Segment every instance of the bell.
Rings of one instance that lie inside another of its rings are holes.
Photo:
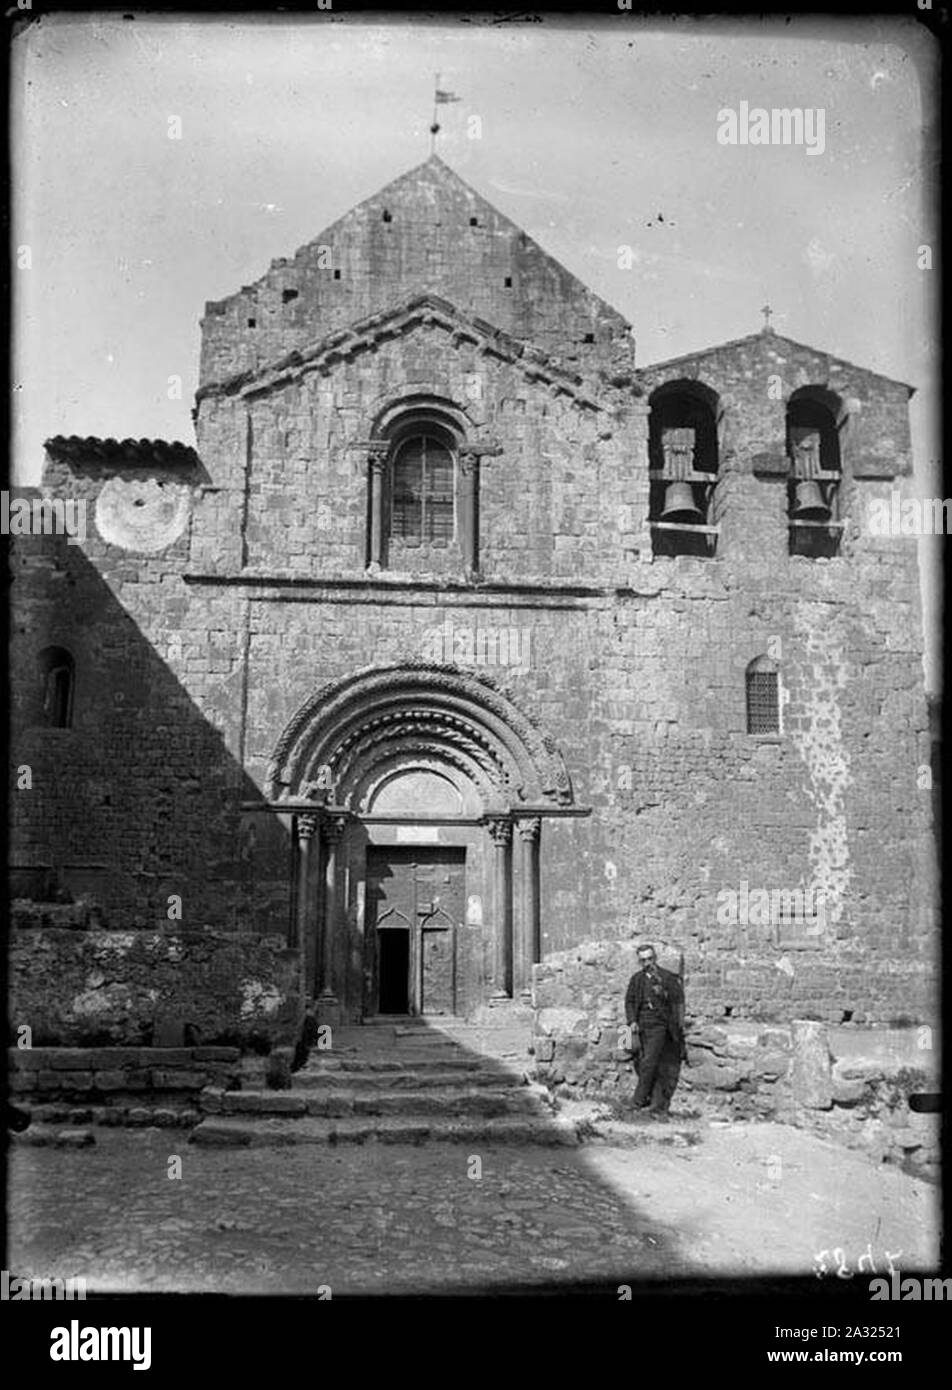
[[[832,511],[825,501],[819,484],[811,480],[801,480],[796,483],[794,504],[791,511],[791,517],[795,520],[828,521]]]
[[[661,514],[662,520],[702,525],[704,517],[695,504],[693,489],[690,484],[682,481],[668,483],[665,492],[664,506]]]

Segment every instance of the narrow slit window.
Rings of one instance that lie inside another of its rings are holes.
[[[746,685],[747,733],[756,735],[780,734],[780,711],[779,672],[775,664],[767,658],[757,658],[746,670]]]
[[[62,648],[44,648],[39,658],[41,724],[51,728],[70,728],[72,724],[72,715],[74,676],[74,661],[69,652]]]

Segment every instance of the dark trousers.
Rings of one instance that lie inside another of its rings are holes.
[[[639,1107],[650,1105],[651,1110],[666,1112],[679,1080],[681,1056],[680,1045],[670,1034],[666,1025],[659,1022],[638,1028],[641,1045],[640,1056],[635,1063],[638,1074],[638,1083],[634,1096],[634,1104]]]

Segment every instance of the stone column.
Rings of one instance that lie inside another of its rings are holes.
[[[460,484],[459,497],[459,511],[460,541],[466,574],[475,574],[479,567],[479,452],[464,448],[459,455]]]
[[[519,819],[517,826],[520,845],[520,909],[515,988],[525,1001],[531,998],[532,965],[541,961],[541,949],[539,853],[541,817]]]
[[[295,816],[296,884],[296,910],[292,919],[292,928],[288,945],[294,947],[306,945],[308,937],[307,928],[310,898],[311,865],[311,842],[319,823],[319,816],[310,812]]]
[[[320,990],[317,1000],[319,1022],[334,1025],[340,1023],[340,1003],[334,988],[334,950],[339,923],[337,888],[338,847],[346,822],[346,816],[333,815],[324,822],[323,831],[327,849],[325,868],[323,915],[323,931],[321,947]]]
[[[385,541],[384,534],[386,467],[390,446],[388,441],[371,441],[368,445],[368,461],[370,493],[370,566],[383,566],[385,561]]]
[[[493,866],[494,898],[494,986],[490,999],[498,1001],[512,998],[512,823],[507,819],[495,816],[486,822],[494,845]]]

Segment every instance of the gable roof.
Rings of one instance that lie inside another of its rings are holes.
[[[869,369],[811,345],[801,343],[773,330],[760,330],[744,337],[727,341],[668,359],[641,365],[636,369],[636,377],[642,374],[655,374],[658,370],[711,357],[724,351],[749,345],[783,344],[796,351],[806,352],[826,358],[829,362],[891,385],[902,386],[911,396],[917,388],[906,383]]]

